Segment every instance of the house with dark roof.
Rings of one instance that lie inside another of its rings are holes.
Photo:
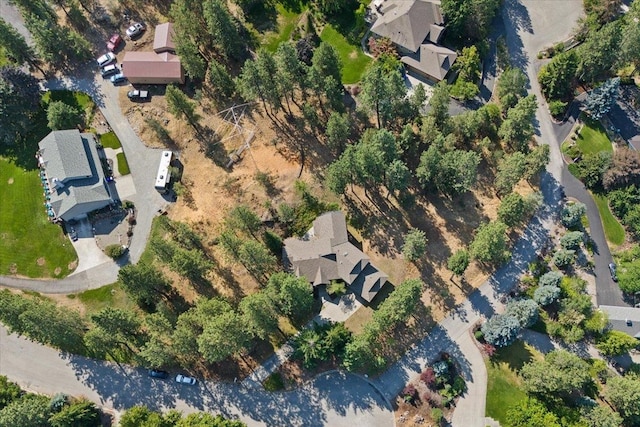
[[[182,84],[185,80],[184,70],[179,57],[175,53],[174,32],[172,23],[167,23],[156,26],[154,37],[153,51],[132,51],[126,52],[122,64],[122,72],[131,84],[164,84],[177,83]]]
[[[342,280],[351,292],[366,302],[370,302],[387,281],[388,277],[371,264],[370,259],[359,249],[349,242],[344,213],[338,211],[334,211],[320,215],[315,219],[311,228],[301,239],[295,238],[289,238],[284,241],[283,256],[285,267],[291,271],[299,277],[305,277],[314,287],[328,284],[334,280]]]
[[[401,55],[401,60],[409,71],[425,77],[436,82],[445,79],[457,57],[456,51],[438,45],[444,32],[444,21],[439,0],[388,0],[376,7],[377,17],[371,28],[371,32],[380,37],[385,37],[391,40],[397,47]]]
[[[43,179],[50,190],[48,203],[56,218],[67,221],[85,216],[90,212],[104,207],[112,203],[113,201],[101,164],[96,147],[96,141],[94,135],[89,133],[81,133],[77,129],[53,131],[39,142],[38,161],[44,173]]]
[[[607,316],[609,320],[609,326],[614,330],[624,332],[636,338],[640,338],[640,308],[616,306],[606,306],[602,305],[598,308],[603,311]]]

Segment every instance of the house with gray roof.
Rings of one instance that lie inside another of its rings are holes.
[[[38,160],[41,167],[45,173],[43,178],[50,190],[48,203],[56,218],[66,221],[82,217],[90,212],[104,207],[113,202],[97,151],[95,136],[89,133],[81,133],[77,129],[53,131],[39,142]]]
[[[624,332],[636,338],[640,338],[640,308],[616,306],[608,306],[602,305],[598,308],[603,311],[607,316],[609,320],[609,326],[614,330]]]
[[[444,32],[444,20],[439,0],[386,0],[376,7],[377,18],[371,28],[371,32],[380,37],[385,37],[391,40],[397,47],[401,55],[401,60],[409,71],[425,77],[436,82],[445,79],[457,57],[455,51],[439,45]]]
[[[301,239],[295,238],[286,238],[283,250],[283,258],[285,266],[299,277],[305,277],[314,287],[328,284],[334,280],[342,280],[355,295],[367,302],[371,302],[374,297],[387,281],[388,277],[371,264],[370,259],[359,249],[349,242],[345,216],[341,211],[333,211],[321,215],[316,218],[311,228]]]

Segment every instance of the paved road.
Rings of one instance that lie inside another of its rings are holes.
[[[388,402],[369,382],[359,376],[334,372],[323,374],[305,386],[292,392],[272,393],[231,383],[201,382],[195,387],[177,384],[170,380],[155,380],[147,377],[143,370],[93,360],[78,356],[65,354],[6,332],[5,327],[0,327],[0,373],[31,391],[49,394],[61,392],[73,395],[81,395],[108,408],[119,411],[137,404],[143,404],[153,409],[162,410],[174,408],[184,412],[207,411],[241,419],[250,427],[257,426],[351,427],[355,425],[373,427],[388,427],[394,425],[393,413]]]
[[[507,0],[503,13],[509,51],[515,65],[523,69],[527,74],[531,83],[530,93],[534,93],[538,98],[539,106],[536,116],[539,141],[550,145],[551,161],[548,169],[564,188],[566,196],[578,200],[586,205],[591,237],[595,243],[594,258],[598,305],[620,305],[627,306],[616,283],[611,280],[608,269],[608,265],[612,259],[597,208],[593,199],[582,183],[570,174],[560,152],[560,144],[570,132],[576,117],[577,109],[572,110],[574,114],[564,123],[558,124],[552,121],[537,81],[537,72],[540,65],[534,54],[545,47],[565,38],[568,34],[567,30],[574,27],[566,22],[576,22],[582,14],[582,2],[578,0]],[[544,27],[546,31],[538,31],[539,27]]]
[[[24,25],[24,21],[19,11],[13,5],[9,4],[9,0],[0,0],[0,17],[15,27],[18,32],[23,36],[28,44],[32,46],[34,45],[32,40],[31,35]]]

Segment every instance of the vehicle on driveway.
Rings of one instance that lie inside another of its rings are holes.
[[[138,90],[129,90],[127,94],[128,98],[132,100],[147,100],[149,97],[149,93],[148,91]]]
[[[110,52],[114,52],[119,47],[123,40],[121,36],[118,34],[113,34],[110,38],[107,43],[107,48]]]
[[[110,77],[110,80],[114,85],[122,83],[126,81],[126,77],[120,72],[119,73],[114,75]]]
[[[98,64],[100,67],[104,67],[109,64],[110,64],[116,60],[116,58],[112,51],[101,56],[96,60]]]
[[[187,376],[180,374],[179,374],[174,378],[177,383],[190,385],[194,385],[198,382],[195,378]]]
[[[165,371],[157,369],[152,369],[148,370],[148,375],[153,378],[165,379],[168,378],[169,374],[167,371]]]
[[[614,263],[609,263],[608,266],[611,276],[612,280],[615,282],[617,282],[618,281],[616,269],[616,264]]]
[[[114,64],[110,64],[112,65],[108,65],[101,69],[101,74],[103,78],[109,77],[109,76],[120,73],[120,69]]]
[[[71,230],[70,235],[72,241],[77,241],[78,239],[78,235],[75,229],[72,226]]]
[[[133,24],[126,30],[126,35],[130,38],[132,39],[141,35],[146,29],[144,25],[145,24],[139,23],[141,22],[137,22]]]

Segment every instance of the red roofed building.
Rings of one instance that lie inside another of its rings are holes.
[[[173,28],[171,23],[161,24],[156,27],[154,38],[154,51],[138,51],[126,52],[122,64],[122,72],[131,84],[164,84],[177,83],[181,84],[185,82],[184,70],[181,64],[179,57],[174,53],[175,45],[173,41]]]

